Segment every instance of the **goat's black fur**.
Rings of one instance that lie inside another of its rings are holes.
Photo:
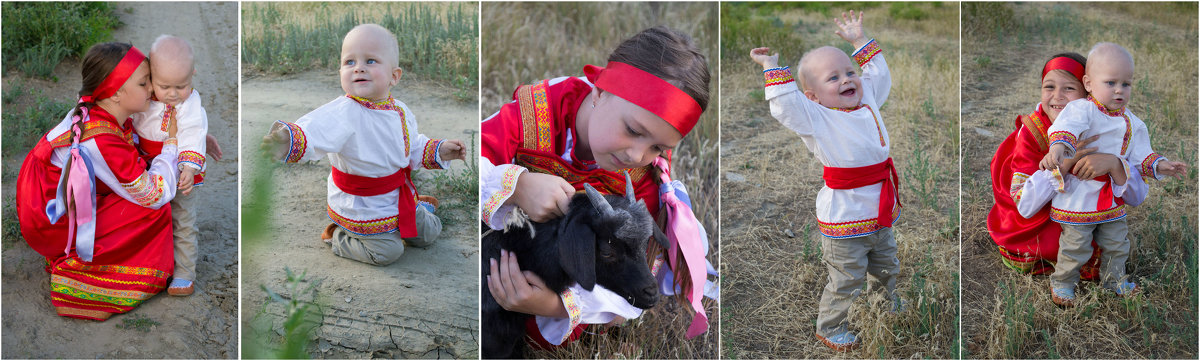
[[[624,197],[614,195],[602,196],[612,208],[597,207],[587,194],[578,194],[571,200],[568,213],[563,217],[546,223],[533,223],[535,237],[531,238],[529,229],[519,228],[493,232],[482,239],[482,335],[482,359],[521,357],[525,323],[530,315],[505,310],[495,300],[488,288],[489,259],[499,260],[501,248],[515,253],[522,268],[539,276],[551,290],[560,294],[575,282],[591,291],[596,283],[624,297],[634,306],[643,309],[652,307],[658,300],[657,284],[646,262],[647,241],[653,234],[660,243],[666,242],[643,203],[632,201],[632,196]]]

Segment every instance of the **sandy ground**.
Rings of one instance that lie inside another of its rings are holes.
[[[474,213],[456,212],[455,227],[446,227],[437,243],[427,249],[408,248],[398,262],[383,268],[337,257],[319,239],[319,234],[330,221],[325,213],[326,179],[331,168],[325,159],[316,163],[287,165],[275,170],[272,210],[264,242],[248,242],[243,249],[245,290],[242,313],[245,336],[279,338],[286,309],[282,303],[268,302],[262,286],[280,294],[286,291],[285,267],[299,273],[307,269],[307,279],[318,284],[316,302],[322,312],[322,322],[308,346],[308,353],[317,358],[478,358],[478,232]],[[315,71],[295,76],[251,79],[243,82],[243,119],[245,123],[242,148],[248,159],[248,170],[257,168],[255,153],[261,139],[275,119],[293,120],[343,94],[334,71]],[[434,138],[468,139],[467,130],[477,129],[478,111],[476,104],[447,100],[451,90],[403,79],[391,94],[407,104],[418,118],[420,132]],[[415,182],[422,193],[430,192],[432,171],[417,171]],[[253,335],[252,327],[275,330],[267,335]],[[453,162],[453,169],[463,169],[463,162]],[[445,201],[450,195],[433,194]],[[438,210],[445,223],[447,214]]]
[[[56,316],[50,303],[48,277],[43,268],[43,258],[19,240],[3,251],[3,358],[121,358],[237,358],[237,324],[238,265],[236,191],[238,164],[236,153],[237,118],[236,3],[123,4],[117,13],[126,25],[113,33],[115,41],[129,41],[146,53],[155,37],[168,32],[189,39],[195,49],[198,72],[193,85],[201,93],[209,119],[209,130],[225,148],[225,161],[209,162],[205,185],[199,189],[201,214],[198,221],[201,232],[197,292],[191,297],[169,297],[163,292],[129,313],[115,316],[104,323]],[[60,83],[25,81],[32,85],[45,85],[44,94],[60,97],[63,102],[71,101],[80,81],[78,61],[66,61],[55,70]],[[147,333],[115,327],[132,318],[147,318],[159,323]],[[4,201],[11,202],[15,177],[5,174]],[[24,156],[23,150],[22,155],[5,160],[6,169],[17,170]]]

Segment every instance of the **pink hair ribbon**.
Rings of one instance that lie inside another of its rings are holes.
[[[708,318],[701,303],[704,296],[704,290],[707,280],[706,239],[701,238],[701,226],[688,203],[677,195],[677,191],[682,191],[685,198],[687,193],[682,188],[682,184],[671,180],[669,174],[669,163],[665,158],[659,157],[654,160],[654,165],[662,170],[661,175],[660,200],[667,216],[665,231],[671,246],[667,251],[670,270],[677,270],[679,263],[678,254],[682,253],[690,273],[691,287],[680,291],[685,294],[695,312],[695,316],[686,333],[687,338],[693,338],[708,331]]]

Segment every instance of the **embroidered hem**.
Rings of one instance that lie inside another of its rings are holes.
[[[370,236],[379,234],[395,232],[397,229],[397,216],[392,216],[378,219],[368,220],[354,220],[340,215],[327,205],[327,216],[335,223],[347,231],[360,236]]]
[[[765,79],[765,86],[767,87],[786,84],[794,82],[793,76],[789,69],[786,65],[785,67],[780,67],[768,69],[763,71]]]
[[[1073,134],[1069,132],[1065,131],[1056,131],[1051,133],[1048,138],[1051,146],[1057,143],[1064,143],[1072,152],[1076,150],[1076,145],[1078,142],[1077,137]]]
[[[1103,223],[1121,219],[1126,216],[1125,205],[1119,205],[1115,207],[1107,210],[1091,212],[1073,212],[1052,207],[1050,211],[1050,216],[1052,220],[1060,223],[1078,225],[1083,225]]]
[[[163,177],[159,175],[153,175],[147,172],[143,172],[139,177],[128,183],[121,183],[122,188],[127,191],[130,195],[139,205],[146,206],[157,204],[163,198],[163,191],[166,186]]]
[[[581,308],[576,301],[574,292],[568,289],[560,295],[565,308],[568,313],[570,321],[570,324],[562,338],[557,344],[561,344],[569,339],[572,334],[571,330],[573,330],[581,324]]]
[[[1157,179],[1158,177],[1156,170],[1157,163],[1166,159],[1165,157],[1159,154],[1155,153],[1150,153],[1139,165],[1139,170],[1142,176],[1150,175]]]
[[[886,227],[884,227],[878,224],[878,217],[868,219],[855,221],[835,223],[829,223],[818,220],[818,225],[821,233],[827,237],[835,239],[852,238],[872,234]],[[897,205],[893,207],[893,225],[900,218],[901,208]]]
[[[872,39],[866,44],[853,54],[853,58],[857,64],[861,67],[871,60],[876,55],[882,51],[875,40],[876,39]]]
[[[179,152],[177,164],[181,166],[185,163],[187,163],[193,166],[202,173],[204,169],[205,159],[204,155],[194,151],[187,151]]]

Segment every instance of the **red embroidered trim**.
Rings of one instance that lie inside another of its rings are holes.
[[[432,139],[427,142],[423,152],[422,161],[422,166],[427,169],[442,169],[441,165],[436,160],[438,151],[444,140],[436,140]]]
[[[853,55],[853,58],[857,64],[861,67],[871,60],[876,55],[882,51],[878,46],[878,44],[875,39],[871,39],[865,46]]]
[[[307,145],[306,137],[301,127],[294,123],[279,121],[277,121],[283,124],[288,128],[291,140],[290,142],[289,151],[285,157],[283,162],[290,163],[294,163],[302,159],[306,151]]]
[[[764,70],[765,86],[767,87],[786,84],[794,82],[794,79],[789,67],[782,67],[780,68],[775,68]]]

